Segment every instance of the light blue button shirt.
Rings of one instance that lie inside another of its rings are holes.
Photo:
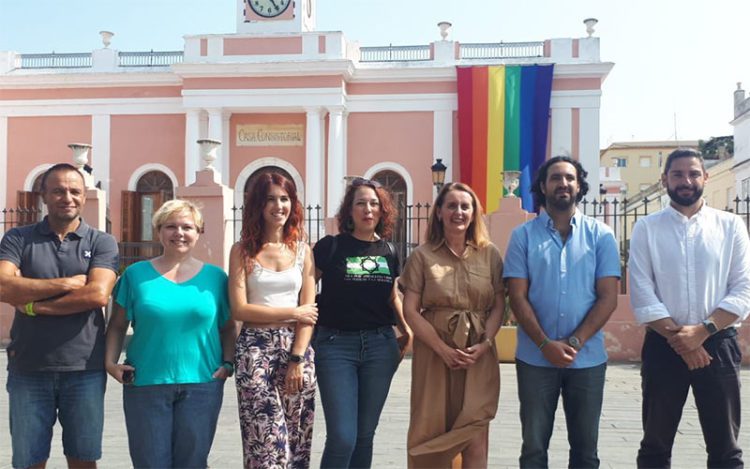
[[[619,252],[613,232],[607,225],[577,211],[571,220],[571,230],[565,243],[554,226],[553,221],[546,212],[541,212],[538,217],[513,230],[504,261],[504,278],[524,278],[529,280],[528,297],[542,329],[551,340],[567,339],[576,330],[596,301],[596,280],[605,277],[620,277],[621,272]],[[607,357],[602,330],[598,332],[586,342],[571,366],[573,368],[587,368],[606,363]],[[519,327],[516,357],[526,363],[537,366],[552,366],[528,335]]]

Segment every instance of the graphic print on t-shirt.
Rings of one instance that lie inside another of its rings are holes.
[[[369,281],[392,283],[391,272],[387,260],[384,256],[360,256],[356,257],[346,257],[346,266],[345,281],[356,281],[354,282]]]

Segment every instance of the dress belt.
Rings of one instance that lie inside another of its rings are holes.
[[[484,325],[486,313],[468,310],[456,310],[439,308],[439,309],[429,310],[435,314],[447,314],[447,333],[451,338],[456,346],[460,348],[465,348],[473,344],[469,344],[473,332],[474,338],[479,339],[484,337],[485,329]]]

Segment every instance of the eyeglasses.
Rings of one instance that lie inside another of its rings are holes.
[[[353,179],[351,183],[351,187],[369,186],[373,188],[382,188],[382,185],[378,182],[374,180],[367,179],[360,177],[356,177],[358,178]]]

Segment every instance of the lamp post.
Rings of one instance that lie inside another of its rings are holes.
[[[435,163],[431,167],[433,185],[434,185],[438,194],[444,185],[445,179],[445,175],[447,168],[442,162],[442,158],[437,158]]]

